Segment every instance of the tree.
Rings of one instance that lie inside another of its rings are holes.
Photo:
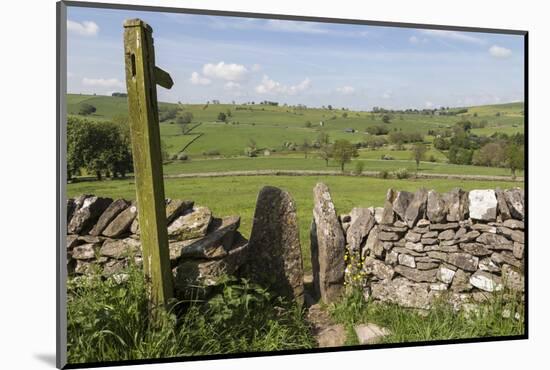
[[[227,117],[232,117],[232,113],[230,109],[227,109],[226,114]]]
[[[517,170],[524,170],[524,145],[519,145],[512,143],[507,148],[507,164],[510,169],[512,173],[512,178],[515,179]]]
[[[343,173],[345,164],[350,162],[352,157],[354,157],[358,155],[356,146],[352,144],[347,140],[337,140],[334,144],[333,148],[332,153],[333,158],[340,164],[341,170]]]
[[[225,122],[227,118],[226,114],[222,112],[220,112],[217,117],[217,120],[220,121]]]
[[[486,144],[480,149],[474,153],[472,161],[473,165],[488,166],[496,167],[503,166],[506,162],[507,158],[507,154],[503,143],[495,142],[491,142]]]
[[[415,160],[416,164],[416,172],[418,172],[420,161],[424,160],[427,150],[427,146],[422,143],[417,143],[413,145],[412,150],[412,158]]]
[[[330,159],[333,155],[333,147],[331,144],[327,143],[323,144],[322,144],[319,151],[319,157],[325,161],[327,167],[328,167],[328,163]]]
[[[317,140],[320,146],[326,145],[329,144],[329,134],[324,131],[320,131],[318,135]]]
[[[327,106],[328,110],[332,110],[333,109],[332,105],[328,104],[330,105]]]
[[[80,106],[78,114],[81,115],[89,115],[95,112],[96,112],[96,107],[90,104],[86,103],[81,103]]]
[[[178,125],[180,125],[183,136],[184,135],[188,133],[188,125],[192,122],[193,118],[194,118],[192,113],[190,112],[185,112],[180,116],[178,117],[176,121]]]
[[[310,150],[311,146],[311,145],[310,141],[306,138],[305,138],[301,146],[301,148],[304,153],[304,155],[306,159],[308,158],[308,154]]]
[[[387,124],[389,124],[391,120],[391,118],[388,114],[384,114],[382,118],[382,121]]]

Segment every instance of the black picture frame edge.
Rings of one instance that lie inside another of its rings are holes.
[[[470,32],[475,32],[520,35],[524,36],[524,118],[525,152],[524,156],[525,228],[525,244],[529,245],[529,180],[529,109],[528,96],[529,58],[528,39],[529,31],[521,30],[425,24],[421,23],[394,22],[294,15],[201,9],[138,5],[88,2],[61,0],[56,3],[56,20],[57,55],[56,72],[57,77],[56,114],[57,148],[56,159],[56,198],[58,206],[56,213],[57,218],[56,253],[56,295],[57,301],[56,314],[56,367],[60,369],[71,369],[182,362],[305,354],[381,349],[492,342],[529,339],[529,286],[528,282],[529,270],[529,248],[525,248],[524,256],[525,260],[524,272],[525,284],[525,311],[524,334],[513,336],[501,336],[384,344],[362,345],[296,350],[284,350],[264,352],[248,352],[151,359],[96,362],[69,364],[67,358],[66,277],[67,276],[65,231],[67,227],[66,214],[66,116],[66,84],[67,62],[66,35],[67,7],[77,7],[160,12],[270,19],[378,26]]]

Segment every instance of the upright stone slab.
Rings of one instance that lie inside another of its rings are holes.
[[[100,235],[111,222],[123,211],[127,208],[129,204],[126,200],[122,199],[118,199],[113,201],[102,214],[99,218],[97,222],[90,232],[90,235],[96,236]]]
[[[393,208],[393,203],[396,197],[396,193],[393,189],[389,188],[387,192],[383,210],[381,219],[379,223],[382,224],[393,224],[395,220],[395,216]]]
[[[525,219],[524,218],[524,194],[522,190],[515,188],[517,189],[512,189],[505,191],[505,197],[511,214],[513,218],[521,220]]]
[[[84,199],[81,206],[76,210],[68,226],[68,233],[73,234],[85,234],[90,230],[101,215],[107,208],[111,204],[112,200],[111,198],[103,198],[95,196],[91,196]]]
[[[411,229],[415,225],[418,220],[424,218],[426,213],[426,207],[428,194],[425,189],[421,188],[415,193],[406,210],[405,215],[405,221]]]
[[[507,204],[506,199],[504,192],[504,191],[499,188],[498,187],[495,191],[496,199],[497,197],[498,210],[497,214],[500,215],[501,220],[504,221],[508,220],[512,218],[509,208]]]
[[[469,210],[470,218],[476,220],[486,221],[488,222],[496,220],[497,212],[497,199],[494,190],[487,189],[489,190],[473,190],[469,192]]]
[[[350,215],[351,217],[351,221],[346,237],[348,245],[349,250],[353,253],[360,254],[361,245],[364,240],[371,230],[375,224],[374,216],[371,211],[367,208],[353,208]]]
[[[246,264],[243,268],[243,275],[260,284],[267,287],[281,295],[295,300],[300,305],[304,303],[303,265],[295,203],[289,193],[276,187],[266,186],[259,191],[249,243],[249,256]]]
[[[444,194],[446,205],[448,211],[447,216],[447,222],[455,222],[464,220],[466,218],[466,214],[468,210],[468,194],[459,188],[455,188],[449,192]]]
[[[410,203],[413,199],[414,198],[414,194],[406,191],[398,191],[396,196],[393,202],[393,208],[394,212],[398,215],[401,220],[405,220],[405,214],[408,207]]]
[[[447,209],[445,200],[443,196],[434,190],[430,190],[428,193],[427,206],[427,216],[430,221],[434,223],[443,223],[446,219],[447,213]]]
[[[345,238],[337,217],[336,212],[328,187],[324,183],[319,183],[313,188],[314,198],[313,218],[314,220],[312,227],[312,256],[318,256],[318,262],[312,261],[314,280],[314,284],[323,302],[328,303],[334,302],[342,293],[344,280],[344,273],[345,265],[344,261],[345,249]],[[318,271],[314,270],[318,267]]]

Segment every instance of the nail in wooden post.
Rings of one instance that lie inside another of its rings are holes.
[[[173,278],[170,266],[165,205],[165,198],[160,141],[156,87],[157,83],[166,88],[170,88],[173,83],[169,74],[156,67],[152,34],[152,28],[140,19],[132,19],[124,22],[124,45],[129,115],[136,189],[139,214],[144,273],[148,284],[150,301],[154,306],[168,304],[168,300],[173,297]]]

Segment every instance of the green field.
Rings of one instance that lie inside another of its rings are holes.
[[[416,191],[420,186],[444,192],[456,187],[461,187],[468,190],[500,187],[505,188],[520,186],[519,183],[488,181],[467,181],[438,179],[422,180],[418,179],[390,180],[371,178],[307,176],[246,176],[238,177],[176,179],[165,179],[165,195],[170,198],[191,199],[200,205],[208,206],[216,216],[240,215],[242,220],[240,230],[247,238],[250,234],[257,195],[262,186],[268,185],[280,187],[289,191],[295,200],[300,228],[300,236],[306,269],[311,269],[309,250],[309,228],[312,216],[313,200],[312,190],[317,182],[325,182],[330,188],[338,213],[347,213],[355,206],[382,206],[388,188],[392,187],[399,190]],[[130,180],[111,180],[109,181],[94,181],[68,184],[67,191],[69,197],[87,193],[116,198],[135,199],[134,183]]]
[[[161,134],[170,154],[177,153],[198,134],[204,134],[185,151],[194,158],[202,156],[203,152],[217,150],[223,156],[243,155],[244,149],[250,139],[255,140],[258,147],[279,151],[283,149],[283,143],[289,141],[300,145],[306,138],[313,142],[321,129],[329,134],[331,141],[339,139],[347,139],[352,142],[363,142],[368,135],[364,133],[367,127],[383,125],[391,131],[419,132],[426,136],[429,129],[442,129],[450,127],[464,117],[474,123],[486,121],[488,125],[482,129],[473,129],[475,133],[487,135],[497,132],[515,133],[524,131],[523,102],[470,108],[468,112],[459,116],[438,116],[415,114],[391,114],[392,118],[389,124],[383,123],[379,113],[333,110],[315,108],[301,109],[279,106],[216,104],[183,104],[183,110],[193,113],[193,124],[202,123],[189,135],[182,135],[180,127],[176,124],[165,122],[161,123]],[[67,98],[68,114],[77,114],[81,103],[87,102],[98,109],[89,119],[106,120],[116,116],[127,116],[127,98],[68,94]],[[232,116],[227,119],[228,123],[216,122],[218,113],[231,110]],[[159,103],[160,108],[178,105],[169,103]],[[355,133],[343,132],[348,128],[356,129]],[[312,127],[305,127],[306,122],[310,122]],[[445,160],[441,156],[437,160]],[[319,126],[322,120],[323,127]]]

